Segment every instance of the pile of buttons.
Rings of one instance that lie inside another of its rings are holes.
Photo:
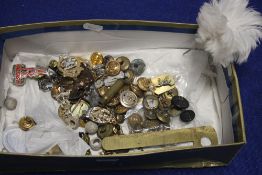
[[[97,150],[101,149],[101,139],[111,136],[123,134],[122,125],[126,120],[130,133],[154,131],[169,129],[170,117],[180,116],[181,121],[186,122],[192,121],[196,114],[191,110],[187,110],[189,103],[184,97],[178,95],[178,91],[175,85],[175,78],[169,74],[165,74],[152,78],[141,77],[146,68],[145,62],[141,59],[135,59],[131,61],[126,57],[122,56],[115,58],[109,55],[105,56],[98,52],[94,52],[88,60],[79,57],[64,55],[60,56],[58,60],[50,60],[48,68],[27,68],[15,65],[14,68],[14,83],[19,86],[24,84],[26,78],[35,78],[38,80],[39,88],[44,91],[50,91],[52,96],[60,105],[58,111],[59,117],[70,127],[75,130],[79,127],[85,128],[85,132],[80,132],[79,136],[90,146],[92,150]],[[138,110],[133,110],[138,104],[142,104],[142,108]],[[89,135],[95,134],[98,136],[90,139]],[[20,75],[19,69],[23,69],[23,76]]]

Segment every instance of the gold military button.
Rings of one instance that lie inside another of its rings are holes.
[[[103,64],[104,61],[103,56],[102,54],[98,52],[96,52],[92,53],[92,55],[90,57],[90,58],[92,65],[96,65]]]
[[[24,117],[22,117],[19,122],[19,128],[23,130],[23,131],[27,131],[32,128],[32,127],[36,125],[36,123],[33,119],[32,117],[26,116]]]
[[[114,60],[110,61],[106,64],[106,71],[109,76],[115,76],[119,74],[120,72],[120,63]]]
[[[129,109],[121,105],[117,105],[115,108],[115,113],[118,114],[125,114]]]
[[[119,57],[115,60],[120,63],[120,67],[122,71],[125,71],[129,68],[130,64],[130,60],[126,57],[123,56]]]
[[[145,91],[148,91],[151,85],[151,80],[144,77],[140,77],[137,81],[138,86],[141,90]]]

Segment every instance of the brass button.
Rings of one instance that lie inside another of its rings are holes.
[[[162,109],[166,109],[171,107],[171,100],[166,98],[162,95],[160,95],[159,98],[159,108]]]
[[[116,114],[116,120],[118,124],[120,124],[124,123],[125,119],[125,116],[123,115],[118,114],[117,116]]]
[[[144,71],[146,66],[143,60],[141,59],[135,59],[131,62],[130,67],[130,69],[133,70],[133,71],[136,76],[140,76]]]
[[[137,95],[137,97],[141,98],[144,94],[144,93],[137,85],[131,84],[130,87],[133,92]]]
[[[85,68],[81,67],[82,62],[82,58],[78,57],[68,56],[60,56],[59,59],[58,64],[57,66],[59,71],[62,75],[63,77],[67,77],[76,78],[81,72],[81,71]]]
[[[125,114],[129,109],[121,105],[117,105],[115,108],[115,113],[118,114]]]
[[[143,105],[145,108],[145,109],[149,110],[153,110],[158,108],[159,104],[159,101],[157,96],[153,95],[146,95],[143,100]]]
[[[104,60],[103,59],[103,55],[102,54],[98,52],[96,52],[92,53],[92,55],[90,57],[91,63],[92,65],[96,65],[103,64]]]
[[[140,77],[137,81],[138,86],[141,90],[145,91],[148,91],[151,85],[151,80],[144,77]]]
[[[120,103],[124,106],[128,108],[132,108],[135,107],[138,101],[137,97],[134,92],[126,90],[126,91],[121,92],[120,97]]]
[[[120,72],[120,66],[119,62],[112,60],[114,61],[109,61],[106,65],[106,71],[109,76],[115,76],[119,74]]]
[[[72,105],[70,109],[70,112],[72,116],[76,117],[80,117],[87,114],[88,110],[90,109],[90,105],[85,101],[83,100],[81,100],[75,104]]]
[[[133,132],[140,131],[141,131],[143,127],[142,128],[143,123],[143,119],[142,116],[137,113],[133,113],[132,115],[128,117],[128,120],[127,118],[128,125]]]
[[[108,137],[114,135],[114,130],[113,132],[114,126],[113,124],[104,124],[106,125],[102,125],[98,127],[97,136],[102,139],[106,137]]]
[[[54,70],[55,69],[57,68],[58,62],[59,61],[54,60],[50,60],[49,65],[50,68]]]
[[[122,71],[125,71],[129,68],[130,64],[130,60],[126,57],[123,56],[119,57],[115,60],[120,63],[120,67]]]
[[[144,116],[149,119],[152,120],[157,119],[156,111],[154,110],[144,110]]]
[[[162,111],[158,110],[156,113],[158,120],[159,120],[164,123],[169,123],[170,121],[170,117],[167,111]]]
[[[19,122],[19,128],[23,130],[23,131],[27,131],[31,129],[32,127],[36,125],[36,123],[33,119],[32,117],[26,116],[24,117],[22,117]]]

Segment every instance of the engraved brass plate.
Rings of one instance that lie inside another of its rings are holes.
[[[127,135],[123,135],[107,137],[102,140],[102,146],[104,150],[112,151],[113,150],[130,149],[148,147],[159,146],[183,143],[192,142],[193,142],[193,146],[191,147],[202,147],[201,142],[201,138],[207,137],[206,138],[210,139],[211,145],[216,145],[218,144],[218,140],[217,135],[214,128],[207,126],[202,126],[204,127],[192,128],[181,129],[173,130],[167,130],[155,132],[143,133],[139,133]]]

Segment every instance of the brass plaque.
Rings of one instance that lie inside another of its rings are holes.
[[[205,137],[209,139],[211,143],[211,145],[217,145],[218,143],[217,135],[214,128],[207,126],[202,126],[204,127],[191,128],[172,130],[167,130],[154,132],[144,133],[139,133],[127,135],[120,135],[108,137],[105,137],[102,141],[102,146],[104,150],[112,151],[115,150],[128,149],[141,148],[157,146],[172,145],[178,144],[181,143],[193,142],[193,146],[191,147],[202,147],[201,142],[201,138],[205,138]]]

